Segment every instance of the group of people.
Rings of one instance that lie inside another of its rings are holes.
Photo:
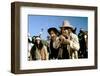
[[[50,40],[49,40],[47,45],[44,45],[42,42],[41,38],[38,36],[34,38],[32,38],[32,42],[33,44],[29,52],[30,53],[29,58],[29,60],[44,60],[59,59],[78,59],[79,57],[78,53],[79,54],[80,54],[79,50],[83,49],[82,48],[80,45],[80,41],[78,36],[74,33],[73,32],[74,28],[73,27],[69,22],[69,21],[66,20],[62,23],[64,24],[60,27],[60,31],[59,31],[54,27],[52,27],[47,30],[50,36]],[[82,36],[80,35],[79,35],[80,37]],[[81,59],[81,56],[80,57]]]

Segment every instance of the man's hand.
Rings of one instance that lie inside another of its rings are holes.
[[[70,39],[66,39],[62,34],[59,38],[61,43],[64,44],[70,44]]]
[[[63,35],[60,35],[59,38],[60,42],[63,42],[65,38]]]
[[[70,40],[68,39],[66,39],[62,42],[65,44],[71,45],[70,44]]]

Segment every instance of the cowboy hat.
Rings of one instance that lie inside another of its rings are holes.
[[[59,31],[54,27],[52,27],[48,29],[48,31],[49,35],[51,31],[54,31],[55,34],[59,35]]]
[[[72,25],[71,25],[69,21],[65,20],[64,22],[63,20],[63,25],[59,28],[67,28],[65,29],[69,28],[73,30],[74,29]]]

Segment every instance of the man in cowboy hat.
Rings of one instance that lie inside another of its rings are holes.
[[[64,50],[66,49],[66,51],[68,51],[68,53],[66,55],[69,55],[69,57],[70,59],[77,59],[78,58],[78,51],[80,47],[79,44],[78,38],[77,35],[72,32],[73,31],[73,26],[69,23],[69,21],[66,20],[63,23],[62,27],[60,27],[61,28],[61,35],[59,36],[62,45],[64,44],[64,45],[66,45],[66,48],[64,48]],[[64,55],[65,55],[65,54]]]
[[[50,59],[57,59],[58,58],[58,54],[59,48],[58,49],[59,45],[59,37],[58,39],[59,31],[54,27],[52,27],[48,29],[48,32],[50,36],[50,41],[49,45],[50,51],[50,57],[49,55]]]

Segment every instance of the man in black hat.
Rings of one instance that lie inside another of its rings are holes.
[[[49,27],[48,32],[50,36],[50,47],[49,45],[50,49],[50,57],[49,55],[50,59],[57,59],[58,57],[59,45],[59,37],[58,39],[59,31],[54,27],[51,28],[50,29]]]

